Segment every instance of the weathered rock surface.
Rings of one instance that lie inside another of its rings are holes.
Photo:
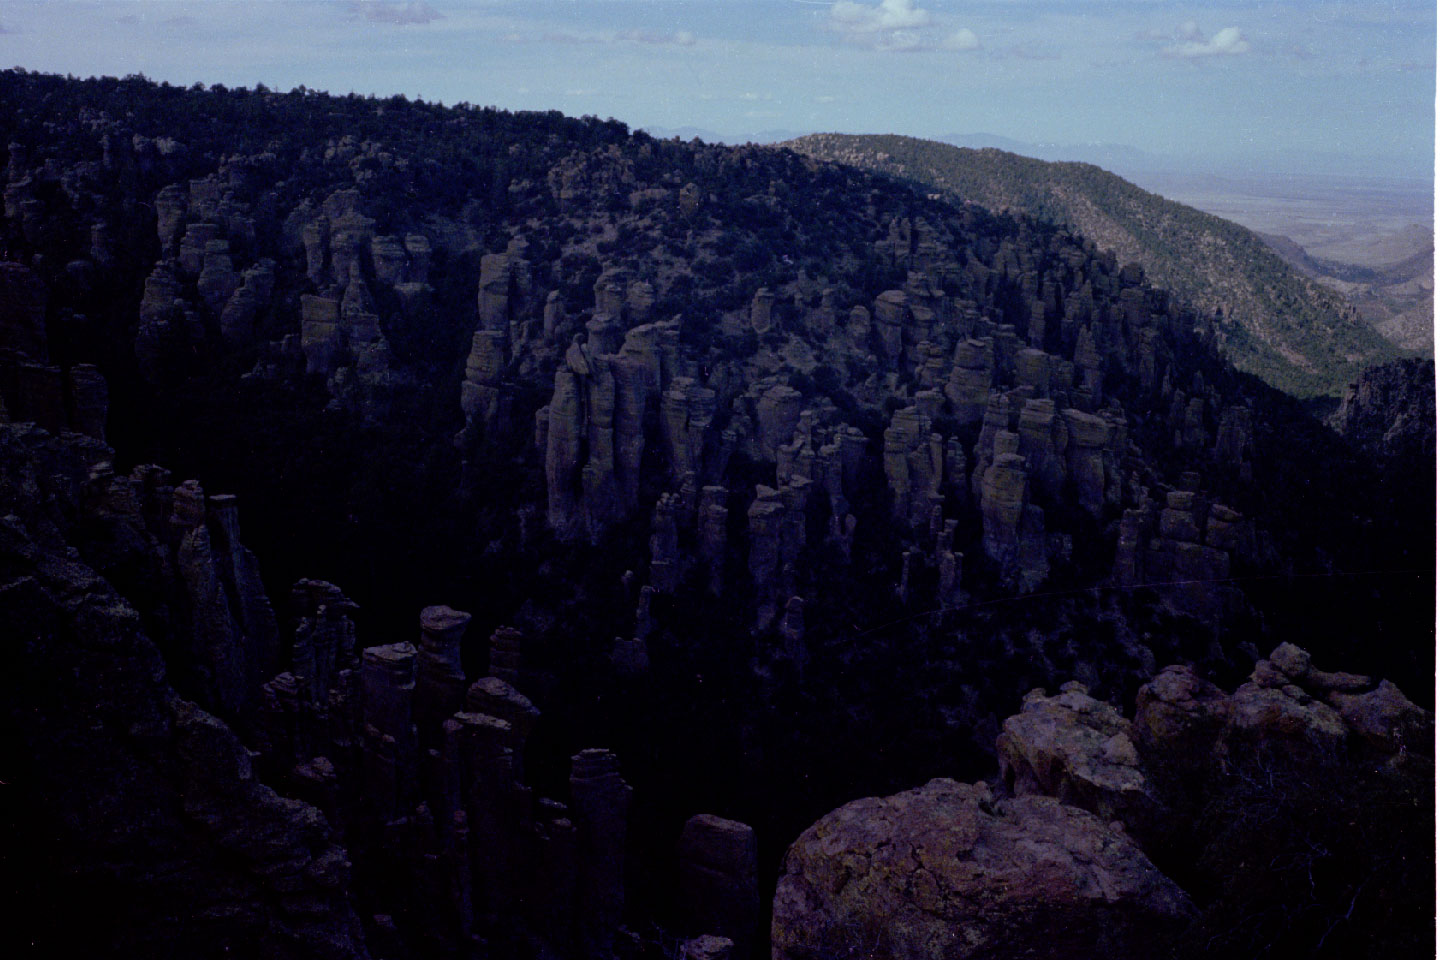
[[[870,955],[903,958],[954,958],[1014,956],[1082,957],[1135,955],[1155,948],[1182,929],[1191,911],[1186,895],[1148,861],[1136,844],[1091,814],[1042,796],[995,800],[987,787],[937,779],[922,787],[888,797],[859,800],[831,812],[803,833],[790,848],[776,894],[772,924],[772,955],[779,960],[816,960],[823,957]]]
[[[1118,720],[1128,747],[1117,784],[1133,782],[1146,804],[1132,807],[1112,803],[1113,816],[1146,838],[1185,830],[1185,821],[1209,790],[1221,789],[1228,770],[1239,765],[1282,756],[1286,764],[1319,775],[1329,775],[1357,757],[1362,763],[1430,753],[1434,716],[1407,699],[1392,682],[1313,668],[1307,651],[1284,642],[1267,658],[1258,660],[1249,680],[1229,695],[1184,665],[1168,666],[1138,690],[1134,723]],[[1072,783],[1075,770],[1093,771],[1098,734],[1115,726],[1081,722],[1078,710],[1062,711],[1062,700],[1075,699],[1073,690],[1053,699],[1036,698],[1020,716],[1007,720],[999,744],[1008,778],[1049,795],[1083,796]]]
[[[1047,698],[1040,690],[1026,696],[1022,712],[1005,720],[996,747],[1003,782],[1016,796],[1042,794],[1092,812],[1107,822],[1119,820],[1142,836],[1154,827],[1159,814],[1158,802],[1141,768],[1131,725],[1113,706],[1092,699],[1083,685],[1070,681],[1059,695]]]

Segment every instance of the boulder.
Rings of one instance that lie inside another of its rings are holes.
[[[933,960],[1005,956],[1085,957],[1149,955],[1183,927],[1193,909],[1183,892],[1151,864],[1135,843],[1092,814],[1043,796],[996,800],[985,785],[937,779],[922,787],[888,797],[859,799],[830,813],[804,832],[787,853],[774,901],[771,934],[774,960],[812,960],[819,957],[876,956]]]
[[[1190,666],[1170,665],[1141,687],[1137,694],[1133,729],[1137,745],[1145,758],[1162,757],[1161,766],[1178,766],[1188,770],[1203,768],[1230,713],[1231,707],[1228,696],[1218,687],[1202,678]]]
[[[1412,702],[1390,681],[1382,680],[1376,689],[1365,693],[1332,692],[1328,698],[1346,724],[1370,746],[1386,754],[1394,754],[1403,750],[1424,751],[1430,746],[1433,736],[1433,717]]]
[[[1139,836],[1149,834],[1157,824],[1159,804],[1141,767],[1131,724],[1114,707],[1090,697],[1084,685],[1070,681],[1052,698],[1037,690],[1026,696],[1022,712],[1005,720],[995,746],[1003,780],[1015,795],[1042,794],[1087,810],[1108,821],[1119,820]]]

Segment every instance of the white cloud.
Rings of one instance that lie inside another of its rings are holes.
[[[976,34],[968,28],[962,28],[953,32],[945,38],[943,45],[945,49],[962,51],[973,50],[980,48],[980,42]]]
[[[863,34],[928,27],[931,23],[931,16],[928,11],[915,6],[912,0],[883,0],[874,6],[849,0],[837,0],[831,8],[831,22],[843,32]]]
[[[877,3],[864,3],[853,0],[837,0],[830,6],[829,29],[850,42],[884,52],[965,51],[979,49],[980,41],[972,30],[961,28],[934,16],[926,9],[916,6],[915,0],[881,0]]]
[[[1225,27],[1206,40],[1194,21],[1188,21],[1181,27],[1178,37],[1179,42],[1165,48],[1163,52],[1170,56],[1185,58],[1196,58],[1216,56],[1239,55],[1249,52],[1250,46],[1238,27]]]

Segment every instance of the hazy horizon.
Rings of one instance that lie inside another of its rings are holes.
[[[30,69],[87,76],[139,74],[171,82],[320,89],[615,117],[636,128],[704,129],[728,140],[763,132],[889,132],[929,138],[984,135],[1030,144],[1095,145],[1133,151],[1196,170],[1272,170],[1429,179],[1433,174],[1436,8],[1429,3],[1187,3],[1164,0],[1105,0],[1080,6],[1043,0],[997,0],[963,4],[938,0],[585,0],[518,3],[507,0],[54,0],[0,0],[0,62]]]

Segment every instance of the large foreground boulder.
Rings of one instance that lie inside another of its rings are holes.
[[[922,787],[884,798],[862,798],[833,811],[806,830],[788,851],[774,901],[772,947],[774,960],[813,960],[854,955],[935,960],[1026,956],[1059,958],[1128,955],[1165,943],[1178,934],[1193,911],[1184,893],[1152,865],[1133,841],[1088,812],[1036,795],[996,801],[987,786],[937,779]]]

